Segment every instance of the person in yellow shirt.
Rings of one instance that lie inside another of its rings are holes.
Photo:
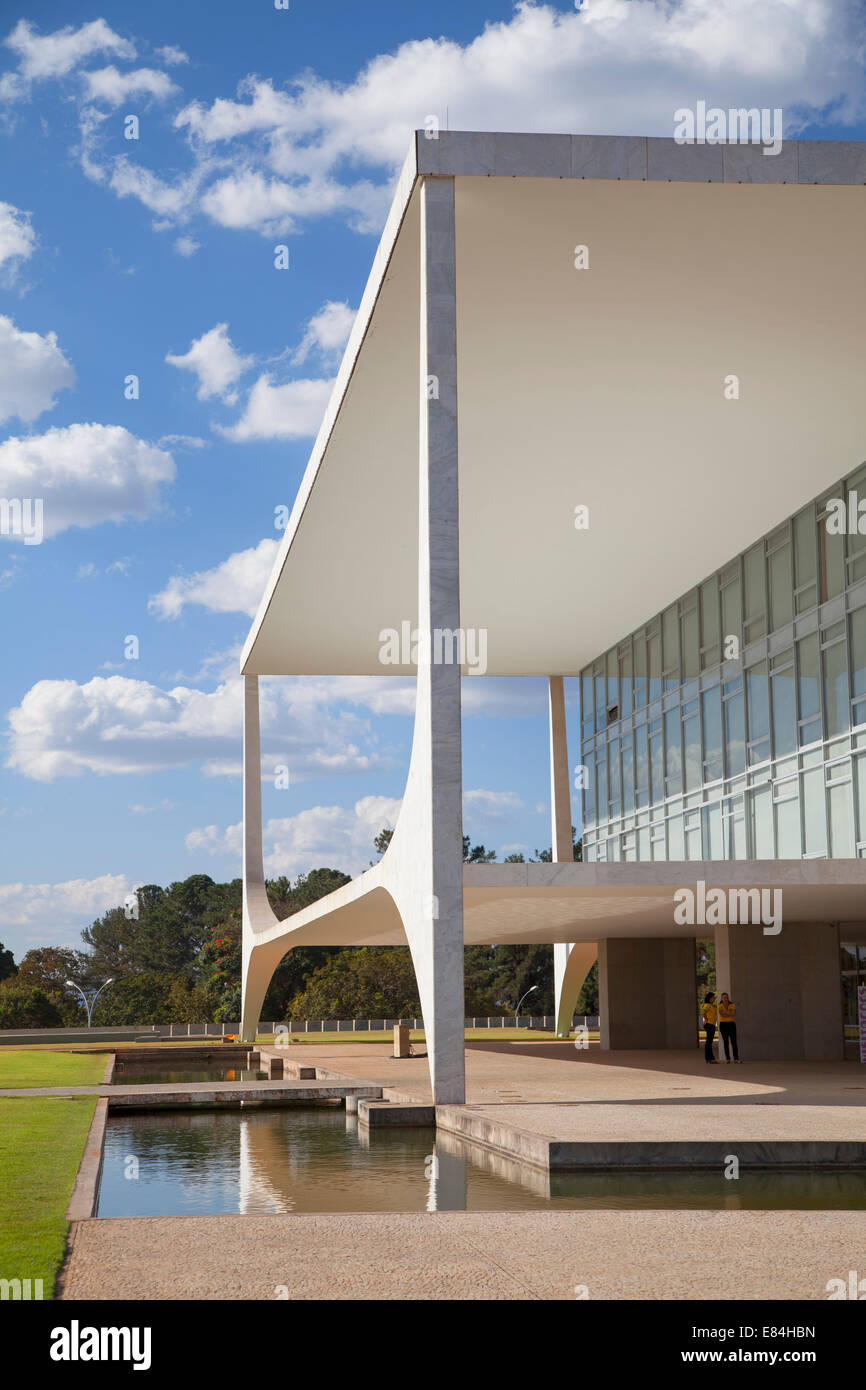
[[[731,1000],[725,991],[720,997],[719,1006],[719,1025],[722,1042],[723,1042],[726,1062],[740,1063],[738,1051],[736,1016],[736,1004]],[[731,1059],[729,1048],[733,1050],[733,1059]]]
[[[713,1046],[716,1028],[717,1014],[715,1003],[715,995],[710,992],[706,994],[702,1010],[702,1015],[705,1033],[705,1061],[709,1064],[719,1064],[713,1052]]]

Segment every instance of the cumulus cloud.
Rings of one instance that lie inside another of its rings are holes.
[[[186,605],[198,605],[215,612],[236,612],[254,616],[278,551],[278,540],[265,538],[255,547],[234,553],[212,569],[187,576],[173,576],[163,590],[148,599],[148,609],[161,618],[178,618]]]
[[[190,236],[186,235],[181,235],[176,240],[174,244],[175,249],[183,258],[188,258],[194,255],[200,247],[200,243]]]
[[[136,55],[135,44],[114,32],[103,18],[81,25],[78,29],[68,26],[46,35],[41,35],[30,21],[22,19],[2,42],[18,56],[18,75],[25,82],[65,76],[98,53],[126,60],[134,59]]]
[[[38,681],[10,713],[7,766],[34,780],[47,782],[84,773],[112,774],[147,773],[198,763],[207,776],[238,775],[241,769],[242,681],[236,676],[208,692],[182,685],[165,690],[147,681],[116,675],[95,677],[82,685],[71,679]],[[261,689],[262,764],[267,776],[277,764],[288,766],[292,782],[315,776],[369,772],[387,765],[366,722],[351,711],[329,709],[296,697],[292,685],[266,680]]]
[[[464,808],[485,817],[489,820],[504,819],[512,812],[522,808],[523,802],[516,792],[499,792],[483,789],[470,789],[463,792]]]
[[[277,88],[267,77],[246,76],[231,96],[187,103],[175,114],[175,130],[188,146],[189,167],[169,181],[124,156],[107,155],[93,144],[99,123],[83,108],[80,156],[84,172],[175,224],[202,213],[220,226],[286,234],[326,215],[338,215],[359,232],[378,231],[411,132],[432,117],[454,129],[672,135],[674,111],[700,97],[722,107],[782,107],[788,139],[810,122],[851,126],[865,111],[861,66],[866,24],[861,0],[731,0],[723,7],[701,0],[595,0],[580,10],[521,0],[510,15],[462,43],[443,37],[413,39],[369,61],[350,81],[337,82],[305,70]],[[14,100],[35,78],[62,77],[94,55],[125,61],[135,58],[135,46],[100,21],[42,36],[22,20],[5,42],[20,56],[19,70],[0,78],[0,94]],[[171,44],[154,52],[167,67],[187,58]]]
[[[266,373],[260,376],[251,388],[242,417],[231,427],[221,427],[220,432],[235,443],[258,439],[296,439],[316,436],[333,387],[333,380],[299,379],[280,385],[274,385],[270,376]]]
[[[0,202],[0,267],[14,270],[16,263],[27,259],[32,255],[36,245],[36,238],[31,225],[30,215],[5,202]]]
[[[301,343],[292,356],[293,363],[300,366],[311,353],[317,353],[327,359],[339,356],[346,344],[357,313],[345,302],[328,301],[307,323]]]
[[[322,866],[339,866],[354,876],[363,871],[375,857],[373,841],[383,827],[393,828],[400,808],[400,799],[381,796],[369,796],[359,800],[350,808],[335,806],[315,806],[290,817],[268,820],[263,829],[264,866],[267,874],[294,876]],[[238,823],[222,830],[215,824],[192,830],[186,838],[186,847],[192,853],[226,856],[232,861],[239,862],[242,848],[242,824]]]
[[[228,336],[228,324],[220,323],[192,343],[187,353],[181,355],[167,354],[165,359],[167,363],[193,373],[197,380],[197,398],[203,400],[218,396],[228,404],[235,404],[238,394],[230,389],[253,363],[255,358],[242,356],[234,348]]]
[[[88,100],[102,103],[114,108],[131,98],[148,97],[158,101],[168,100],[181,90],[164,72],[150,68],[141,68],[122,74],[113,64],[104,68],[89,70],[82,74]]]
[[[51,429],[39,436],[13,437],[0,444],[0,496],[7,498],[42,498],[44,505],[44,536],[51,537],[73,526],[89,527],[108,521],[120,522],[132,518],[143,519],[159,507],[163,488],[175,479],[175,467],[171,454],[135,437],[123,427],[91,423]]]
[[[54,406],[56,393],[73,385],[75,378],[73,369],[57,343],[56,333],[50,332],[43,336],[37,333],[19,330],[10,318],[0,315],[0,423],[14,416],[27,424]]]
[[[40,925],[47,921],[61,924],[84,915],[89,920],[108,909],[121,903],[132,889],[124,875],[106,874],[93,879],[76,879],[54,884],[45,883],[37,884],[14,883],[0,884],[0,914],[5,924],[17,926]],[[69,925],[61,925],[58,929],[66,932]]]

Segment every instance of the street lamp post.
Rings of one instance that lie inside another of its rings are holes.
[[[90,1000],[84,990],[75,982],[71,980],[66,981],[67,986],[75,988],[81,994],[87,1013],[87,1024],[88,1030],[91,1026],[92,1013],[99,995],[107,986],[113,982],[113,978],[109,978],[99,988]]]
[[[537,985],[533,985],[523,995],[518,1002],[515,1012],[515,1025],[517,1029],[519,1026],[519,1013],[520,1007],[524,999],[532,992],[538,988]]]

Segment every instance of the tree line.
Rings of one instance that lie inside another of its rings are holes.
[[[146,885],[136,890],[137,916],[124,906],[113,907],[82,931],[82,948],[44,947],[29,950],[18,963],[0,943],[0,1029],[75,1026],[87,1020],[80,995],[69,981],[91,995],[107,978],[112,981],[96,1002],[92,1021],[99,1026],[133,1026],[157,1023],[238,1022],[241,1012],[242,880],[216,884],[207,874],[196,874],[168,886]],[[275,971],[264,1002],[263,1019],[420,1017],[421,1009],[409,947],[304,947],[290,950]],[[466,946],[465,951],[465,1014],[479,1017],[512,1012],[523,994],[532,988],[531,1013],[554,1013],[553,950],[551,945]],[[293,879],[280,877],[267,881],[268,896],[276,917],[283,920],[351,880],[349,874],[323,866]],[[597,971],[593,966],[575,1012],[593,1014],[598,1012]],[[494,862],[497,853],[464,837],[464,862]],[[392,831],[384,829],[373,841],[379,856],[386,850]],[[531,862],[550,862],[551,850],[543,850]],[[522,855],[510,854],[504,862],[524,862]],[[580,841],[574,840],[574,858],[580,859]]]

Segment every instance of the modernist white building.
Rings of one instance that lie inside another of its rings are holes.
[[[866,459],[866,146],[792,141],[769,157],[759,145],[682,145],[663,139],[416,132],[325,417],[241,662],[245,685],[243,1037],[252,1039],[271,974],[286,951],[301,944],[410,944],[421,998],[436,1102],[464,1100],[463,943],[554,942],[559,1030],[567,1028],[586,970],[599,957],[602,1047],[696,1046],[694,939],[716,936],[720,984],[741,1001],[741,1038],[751,1056],[841,1057],[840,941],[866,943],[866,869],[855,834],[843,854],[785,851],[756,831],[725,852],[711,834],[676,834],[707,803],[741,796],[750,817],[774,816],[775,789],[767,802],[752,793],[791,778],[790,761],[822,747],[816,768],[857,759],[857,712],[831,748],[824,731],[782,768],[771,745],[753,737],[742,771],[707,763],[687,785],[688,732],[667,736],[666,786],[636,790],[633,760],[643,735],[676,704],[685,730],[691,698],[763,661],[769,674],[780,642],[848,620],[860,574],[850,566],[841,590],[817,587],[807,606],[791,605],[788,635],[758,627],[742,601],[733,657],[703,639],[729,612],[700,587],[760,544],[765,587],[789,584],[773,560],[773,530],[811,506]],[[402,675],[418,673],[411,765],[397,827],[383,859],[354,881],[284,922],[275,921],[264,890],[257,678],[263,675]],[[424,641],[416,664],[381,664],[382,632],[409,624],[423,633],[485,633],[488,675],[549,677],[553,864],[462,865],[461,669]],[[784,929],[767,935],[759,924],[677,922],[674,892],[696,884],[784,890]],[[608,780],[587,785],[589,863],[572,863],[571,764],[566,745],[562,678],[583,675],[585,693],[605,678],[584,726],[580,758]],[[668,638],[657,691],[637,705],[631,666],[671,609],[676,613],[677,662]],[[697,667],[690,667],[692,593],[700,613]]]

